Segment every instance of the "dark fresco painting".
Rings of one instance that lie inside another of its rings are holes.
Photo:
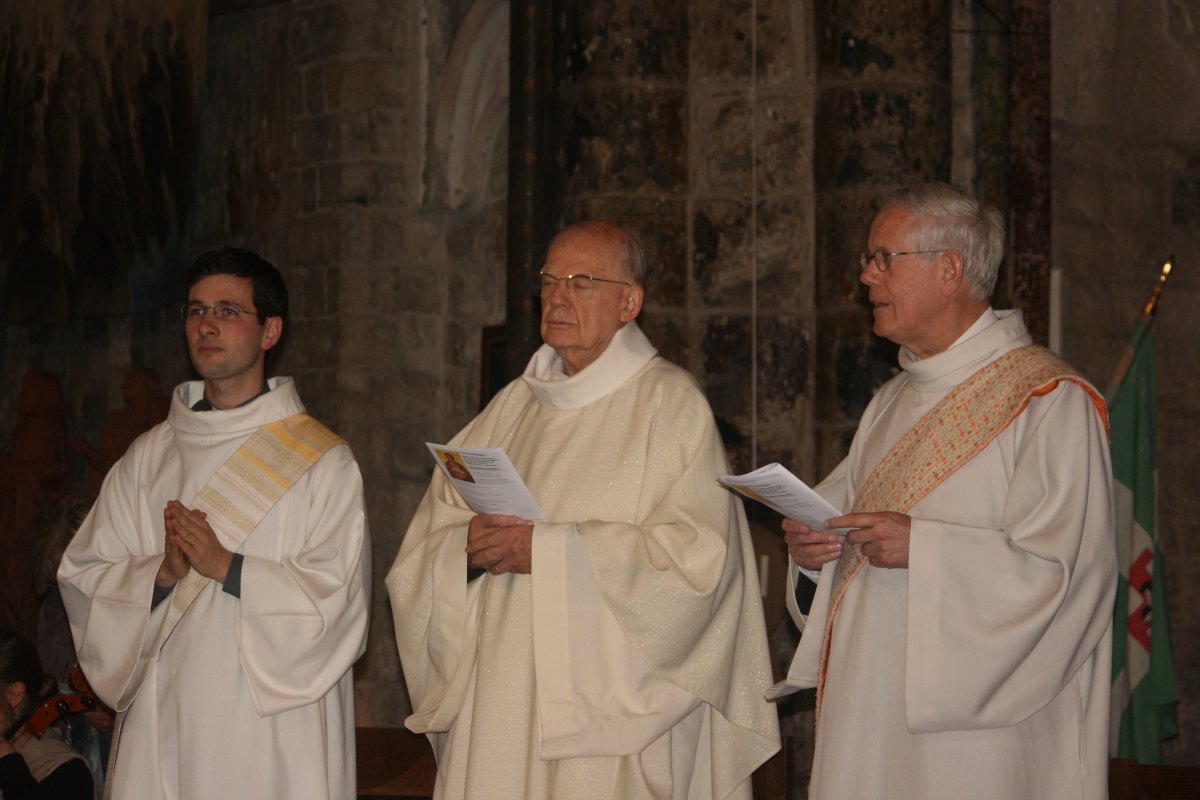
[[[9,325],[52,324],[90,315],[120,315],[159,309],[177,299],[173,279],[186,244],[192,209],[197,99],[203,75],[207,3],[202,0],[40,0],[0,2],[0,320]]]

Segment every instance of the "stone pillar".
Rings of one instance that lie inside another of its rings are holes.
[[[567,69],[559,92],[565,115],[562,156],[566,171],[564,218],[607,217],[628,223],[642,236],[651,268],[646,309],[640,323],[663,355],[688,368],[702,383],[716,412],[733,420],[762,452],[758,460],[782,460],[808,476],[812,312],[810,174],[813,67],[808,41],[809,19],[802,6],[785,2],[733,3],[712,2],[640,4],[618,0],[595,7],[573,7],[560,16]]]
[[[973,192],[981,200],[999,209],[1006,217],[1010,204],[1009,198],[1012,139],[1010,118],[1013,38],[1010,19],[997,16],[992,9],[960,0],[952,4],[952,35],[954,86],[953,159],[952,184]],[[1011,308],[1006,264],[1002,266],[993,300],[997,308]]]
[[[441,428],[444,329],[441,315],[446,281],[431,262],[445,257],[435,234],[413,217],[421,198],[426,86],[420,64],[427,32],[416,9],[384,7],[372,0],[341,2],[289,3],[287,21],[287,159],[284,166],[283,225],[274,226],[287,232],[287,278],[296,291],[296,313],[286,358],[308,406],[349,441],[362,472],[372,539],[372,616],[368,651],[355,673],[358,724],[399,724],[406,708],[383,579],[395,555],[411,508],[428,477],[420,442]]]
[[[1037,343],[1047,345],[1049,330],[1049,297],[1051,242],[1051,159],[1050,128],[1051,16],[1049,0],[1012,0],[1013,28],[1009,97],[1011,110],[1010,193],[1007,294],[1013,307],[1022,309],[1027,326]]]
[[[950,53],[948,0],[914,0],[885,4],[859,0],[829,0],[817,4],[815,26],[818,33],[818,88],[815,166],[816,232],[816,290],[818,314],[817,419],[819,474],[824,474],[842,458],[863,409],[877,387],[895,371],[895,346],[871,334],[871,318],[858,277],[857,254],[863,250],[874,213],[871,201],[883,191],[910,183],[950,179]]]
[[[566,48],[559,58],[566,68],[557,93],[564,126],[559,160],[564,170],[564,200],[562,209],[547,209],[565,223],[587,218],[606,218],[629,225],[643,240],[649,267],[646,309],[639,321],[664,355],[686,365],[689,346],[687,315],[688,286],[686,262],[687,244],[687,109],[688,5],[680,0],[651,4],[628,0],[610,0],[601,3],[567,4],[559,17],[559,35]]]
[[[521,374],[530,357],[540,344],[538,305],[530,291],[529,279],[534,264],[542,257],[546,244],[553,235],[555,226],[549,210],[557,207],[554,154],[557,144],[557,119],[554,113],[553,92],[556,85],[553,4],[534,0],[513,0],[510,9],[510,95],[508,172],[509,176],[506,302],[506,374],[511,378]]]
[[[690,16],[689,112],[690,172],[690,319],[695,338],[689,366],[703,383],[716,412],[734,422],[750,440],[755,466],[777,460],[806,478],[812,479],[812,346],[814,331],[811,178],[815,63],[808,6],[784,2],[733,3],[707,2],[692,5]]]

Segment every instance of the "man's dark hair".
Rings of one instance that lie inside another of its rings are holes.
[[[0,629],[0,685],[6,686],[18,682],[24,683],[26,691],[26,698],[21,708],[14,709],[19,716],[31,708],[41,698],[43,691],[44,674],[34,646],[20,634],[8,629]]]
[[[229,275],[249,279],[252,284],[252,297],[259,322],[264,323],[267,317],[281,317],[286,322],[288,307],[288,294],[286,285],[280,273],[272,264],[253,252],[237,248],[225,248],[207,252],[198,257],[185,274],[185,290],[189,290],[198,281],[212,275]]]

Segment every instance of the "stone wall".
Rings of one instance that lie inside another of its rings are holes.
[[[60,377],[64,387],[67,432],[96,442],[107,410],[121,406],[121,384],[130,366],[151,366],[168,386],[188,376],[187,359],[175,310],[180,266],[189,259],[197,98],[205,66],[205,4],[185,1],[121,0],[100,4],[77,0],[47,0],[37,3],[10,3],[0,7],[0,258],[0,449],[6,448],[18,390],[27,369],[44,369]],[[87,485],[84,461],[73,459],[74,487]]]
[[[566,169],[563,219],[609,218],[629,224],[642,236],[651,266],[646,309],[640,322],[664,355],[689,369],[702,382],[716,413],[728,417],[752,440],[759,464],[779,459],[811,478],[811,391],[813,326],[811,169],[812,153],[813,56],[808,9],[788,3],[665,2],[654,4],[618,1],[566,6],[560,21],[567,50],[561,92],[565,114],[561,161]]]
[[[1160,540],[1166,563],[1176,668],[1182,700],[1179,713],[1182,734],[1163,748],[1166,762],[1200,766],[1200,553],[1196,543],[1200,501],[1194,482],[1200,471],[1200,376],[1200,340],[1188,325],[1200,295],[1200,171],[1200,55],[1200,8],[1177,0],[1109,0],[1101,4],[1068,0],[1053,6],[1053,266],[1063,273],[1062,334],[1066,356],[1098,385],[1105,387],[1164,260],[1173,252],[1178,258],[1160,303],[1154,330],[1159,388],[1159,499]]]
[[[858,2],[821,4],[815,24],[819,39],[815,190],[817,221],[815,271],[816,307],[818,311],[817,459],[819,475],[829,473],[844,457],[859,417],[876,389],[896,371],[895,346],[874,336],[857,265],[874,215],[873,200],[884,191],[906,184],[950,179],[951,160],[951,69],[950,6],[943,0],[907,0],[893,4]]]

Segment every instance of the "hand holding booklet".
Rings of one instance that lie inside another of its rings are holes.
[[[802,523],[816,530],[826,530],[825,521],[833,517],[841,516],[842,512],[833,506],[779,463],[772,463],[752,472],[738,476],[730,475],[718,476],[718,483],[746,497],[764,504],[786,517]],[[828,532],[843,536],[852,529],[833,529]]]
[[[543,520],[544,514],[504,450],[500,448],[463,448],[426,442],[427,446],[441,470],[471,508],[479,514],[507,514],[521,517],[527,520]]]

